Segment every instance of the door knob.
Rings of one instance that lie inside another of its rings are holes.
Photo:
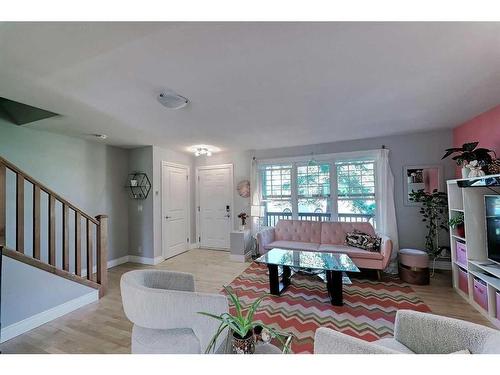
[[[166,219],[172,218],[169,216],[165,216],[165,220]]]

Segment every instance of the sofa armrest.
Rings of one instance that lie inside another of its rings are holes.
[[[399,354],[395,351],[348,335],[323,327],[317,329],[315,333],[314,350],[314,354]]]
[[[265,246],[273,242],[275,238],[275,232],[273,227],[269,227],[259,231],[257,234],[257,238],[259,249],[260,254],[264,254],[267,253]]]
[[[377,235],[381,238],[382,242],[381,240],[380,252],[383,257],[383,265],[382,269],[386,269],[390,262],[393,249],[393,243],[391,239],[387,236],[377,233]]]
[[[500,353],[500,332],[484,326],[460,320],[417,311],[405,310],[397,310],[394,332],[395,339],[416,353],[423,354],[445,354],[467,349],[473,354],[480,353]]]

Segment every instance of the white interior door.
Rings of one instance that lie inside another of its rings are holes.
[[[189,249],[189,187],[188,178],[189,172],[188,167],[184,166],[164,163],[162,165],[162,237],[163,257],[169,258],[179,254]]]
[[[232,190],[233,180],[232,165],[224,166],[203,167],[198,170],[198,181],[199,213],[199,237],[200,247],[206,248],[225,249],[229,249],[230,245],[229,242],[232,223]]]

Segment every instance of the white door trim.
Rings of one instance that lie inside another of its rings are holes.
[[[187,165],[164,161],[161,161],[160,168],[160,178],[161,214],[160,222],[161,224],[162,258],[166,259],[165,249],[166,249],[165,243],[166,239],[163,228],[163,224],[165,207],[165,203],[163,197],[163,166],[169,166],[179,168],[185,168],[187,173],[188,179],[188,197],[187,201],[188,223],[187,236],[189,239],[189,243],[187,244],[186,251],[190,250],[192,248],[191,241],[191,185],[190,180],[191,178],[190,167]]]
[[[230,219],[232,231],[234,228],[234,171],[233,164],[221,164],[217,165],[212,165],[202,166],[196,167],[195,174],[195,200],[196,222],[196,242],[200,248],[201,244],[199,240],[201,235],[200,230],[200,215],[199,206],[200,202],[199,195],[199,170],[205,170],[222,169],[229,168],[230,172],[230,179],[231,201],[231,206]]]

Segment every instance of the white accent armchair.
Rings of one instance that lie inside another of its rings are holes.
[[[219,324],[217,320],[198,314],[202,311],[218,315],[228,311],[228,304],[226,296],[214,294],[196,293],[193,275],[185,273],[156,270],[137,270],[125,273],[122,277],[120,284],[124,311],[128,319],[134,323],[132,331],[131,352],[136,353],[180,354],[189,353],[204,353]]]
[[[368,342],[325,328],[320,328],[315,332],[314,354],[447,354],[465,350],[469,350],[473,354],[500,354],[500,331],[476,324],[460,320],[421,312],[406,310],[397,310],[394,332],[394,338],[384,338],[374,342]]]

